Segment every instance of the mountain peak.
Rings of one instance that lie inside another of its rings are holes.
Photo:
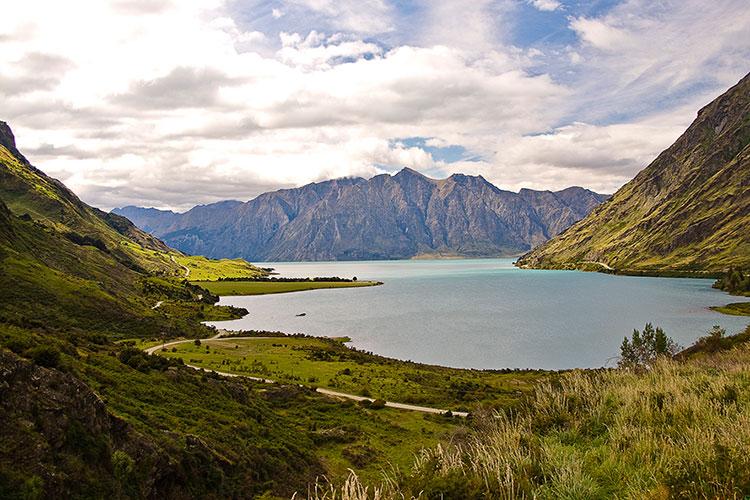
[[[394,175],[394,177],[401,176],[414,176],[426,178],[427,177],[423,174],[409,167],[404,167],[398,172]]]
[[[0,144],[11,150],[16,148],[15,139],[13,133],[9,125],[5,121],[0,121]]]
[[[28,163],[25,157],[18,151],[16,147],[15,138],[11,128],[6,122],[0,120],[0,146],[2,146],[9,150],[13,155],[24,163]]]

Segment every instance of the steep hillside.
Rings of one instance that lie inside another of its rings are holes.
[[[84,204],[62,184],[32,167],[16,149],[11,131],[4,123],[0,132],[0,396],[0,498],[248,498],[268,492],[288,497],[326,471],[312,451],[315,447],[304,416],[289,416],[288,400],[309,409],[320,403],[308,391],[262,388],[241,380],[229,383],[141,351],[122,339],[161,339],[179,336],[204,337],[215,333],[198,321],[219,310],[212,305],[217,298],[183,280],[184,268],[172,261],[185,258],[118,216],[110,216]],[[232,263],[244,272],[249,268]]]
[[[539,268],[578,267],[596,262],[624,271],[671,270],[721,271],[731,266],[750,269],[750,143],[750,74],[724,94],[699,111],[697,118],[682,136],[633,179],[614,194],[610,200],[593,210],[591,214],[556,238],[519,259],[519,266]]]
[[[59,181],[49,177],[31,165],[28,161],[16,148],[13,133],[6,123],[0,121],[0,198],[13,213],[66,237],[71,241],[81,245],[95,246],[105,251],[116,260],[131,267],[138,267],[167,274],[177,274],[181,270],[169,257],[169,253],[179,255],[156,238],[134,226],[129,220],[115,214],[108,214],[85,204]]]
[[[333,180],[264,194],[246,203],[226,202],[196,207],[184,214],[132,207],[114,210],[182,251],[212,257],[240,257],[252,260],[278,261],[287,260],[344,260],[406,258],[424,255],[499,256],[516,255],[547,240],[583,217],[607,197],[576,187],[557,192],[522,190],[519,194],[501,190],[482,178],[457,174],[441,180],[430,179],[407,167],[394,176],[380,175],[368,180],[357,178]]]

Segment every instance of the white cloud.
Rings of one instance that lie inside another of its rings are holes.
[[[729,0],[720,0],[700,11],[692,0],[659,9],[644,1],[630,0],[599,17],[573,16],[569,21],[581,41],[568,46],[515,47],[510,43],[514,11],[512,2],[419,1],[412,43],[386,43],[372,33],[392,33],[397,14],[388,2],[296,0],[276,4],[283,17],[261,5],[267,22],[281,23],[309,11],[332,20],[328,32],[312,29],[270,33],[246,24],[221,0],[206,2],[104,2],[27,0],[14,6],[13,16],[0,16],[0,88],[3,116],[14,127],[19,145],[36,165],[67,183],[87,201],[105,208],[128,203],[181,209],[226,198],[247,199],[266,190],[348,175],[368,176],[406,166],[428,171],[478,173],[506,188],[560,188],[575,183],[611,193],[680,134],[700,106],[740,77],[749,54],[750,13]],[[430,147],[462,146],[480,161],[439,162],[421,148],[402,144],[406,137],[424,137]]]
[[[625,31],[602,19],[591,19],[582,17],[571,18],[570,27],[586,42],[599,49],[610,50],[624,49],[632,40]]]
[[[562,5],[559,1],[555,0],[527,0],[528,3],[536,8],[541,11],[553,11],[558,9],[562,7]]]
[[[391,9],[385,1],[381,0],[287,0],[286,4],[301,6],[335,20],[336,26],[340,29],[357,33],[370,34],[386,32],[392,28],[391,17]]]

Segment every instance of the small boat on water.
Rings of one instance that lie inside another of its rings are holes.
[[[306,316],[306,313],[303,312],[303,313],[296,314],[297,317],[301,317]]]

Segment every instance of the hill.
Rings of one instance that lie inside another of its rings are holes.
[[[521,267],[542,268],[573,268],[600,263],[620,271],[657,271],[676,270],[717,272],[731,267],[750,268],[750,130],[750,74],[732,88],[699,111],[697,118],[676,142],[608,200],[562,234],[523,256],[518,263]]]
[[[288,409],[289,400],[310,412],[329,404],[301,389],[267,388],[241,380],[229,383],[144,352],[134,346],[135,340],[177,337],[205,337],[216,333],[198,321],[218,317],[238,317],[236,311],[211,305],[219,298],[183,280],[182,255],[132,225],[127,219],[90,208],[58,181],[37,170],[17,151],[10,127],[0,121],[0,423],[0,498],[212,498],[251,497],[268,492],[288,497],[326,471],[313,451],[317,446],[309,432],[310,418]],[[256,269],[246,263],[232,262],[233,268],[243,274]],[[344,418],[359,418],[355,407]]]
[[[189,254],[199,254],[214,258],[237,257],[259,261],[400,259],[421,256],[470,256],[477,257],[518,255],[547,240],[583,217],[607,197],[579,187],[572,187],[559,192],[523,190],[518,193],[500,190],[480,176],[453,175],[446,179],[432,179],[406,167],[395,175],[379,175],[371,179],[353,178],[338,179],[263,194],[245,203],[229,201],[196,207],[183,214],[135,207],[116,209],[114,213],[127,217],[141,228],[161,238],[171,246]]]

